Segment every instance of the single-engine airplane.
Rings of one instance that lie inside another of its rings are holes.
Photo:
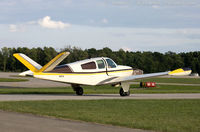
[[[132,67],[128,66],[117,65],[112,59],[105,57],[100,57],[88,59],[58,66],[59,63],[67,57],[70,53],[68,52],[62,52],[45,65],[43,67],[33,60],[27,56],[21,53],[16,53],[12,55],[15,57],[29,69],[31,70],[32,75],[36,78],[54,81],[67,83],[72,85],[73,88],[77,95],[81,95],[83,94],[83,90],[82,85],[93,85],[91,86],[108,84],[117,85],[121,85],[120,91],[119,92],[121,96],[129,96],[130,92],[129,87],[130,87],[130,83],[132,80],[145,78],[166,75],[174,75],[183,74],[181,73],[189,74],[191,73],[191,69],[187,69],[186,71],[183,69],[179,69],[172,71],[163,72],[146,74],[136,75],[132,74],[134,73],[134,69]]]

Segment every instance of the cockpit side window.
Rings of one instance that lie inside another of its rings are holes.
[[[61,66],[57,66],[52,70],[48,72],[57,73],[72,73],[72,72],[71,68],[67,65],[59,65]]]
[[[81,65],[82,69],[96,69],[96,65],[94,61],[90,62],[89,62]]]
[[[116,66],[114,62],[110,59],[106,59],[108,66],[108,68],[115,68]]]
[[[96,61],[99,69],[101,69],[105,68],[105,65],[103,60],[98,60]]]

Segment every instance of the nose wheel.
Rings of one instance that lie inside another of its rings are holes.
[[[124,92],[123,88],[120,88],[119,92],[120,96],[129,96],[130,94],[130,89],[128,92]]]

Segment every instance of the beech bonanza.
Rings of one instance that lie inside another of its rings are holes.
[[[43,67],[33,60],[27,56],[21,53],[16,53],[12,55],[15,57],[29,69],[31,70],[31,72],[35,78],[44,79],[54,81],[62,82],[66,83],[71,84],[73,88],[77,95],[82,95],[83,93],[83,89],[80,85],[93,85],[91,86],[109,84],[116,85],[120,84],[121,86],[120,90],[119,92],[121,96],[129,96],[130,92],[129,87],[130,87],[130,83],[132,80],[150,77],[165,75],[176,75],[185,73],[187,74],[191,73],[191,70],[184,71],[183,69],[178,69],[174,71],[170,72],[171,71],[155,73],[138,75],[134,75],[134,69],[131,67],[127,66],[117,65],[112,59],[105,57],[101,57],[93,58],[62,65],[57,66],[60,62],[66,58],[70,53],[68,52],[62,52],[49,62],[45,65]]]

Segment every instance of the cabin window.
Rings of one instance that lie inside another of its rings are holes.
[[[98,60],[96,61],[99,69],[101,69],[105,68],[105,65],[103,60]]]
[[[108,66],[108,68],[115,68],[116,66],[114,62],[115,61],[113,61],[110,59],[106,59]]]
[[[82,69],[96,69],[96,65],[95,62],[88,62],[90,63],[86,63],[81,65]]]
[[[61,66],[57,66],[52,70],[49,72],[56,73],[72,73],[72,71],[68,65],[59,65]]]

